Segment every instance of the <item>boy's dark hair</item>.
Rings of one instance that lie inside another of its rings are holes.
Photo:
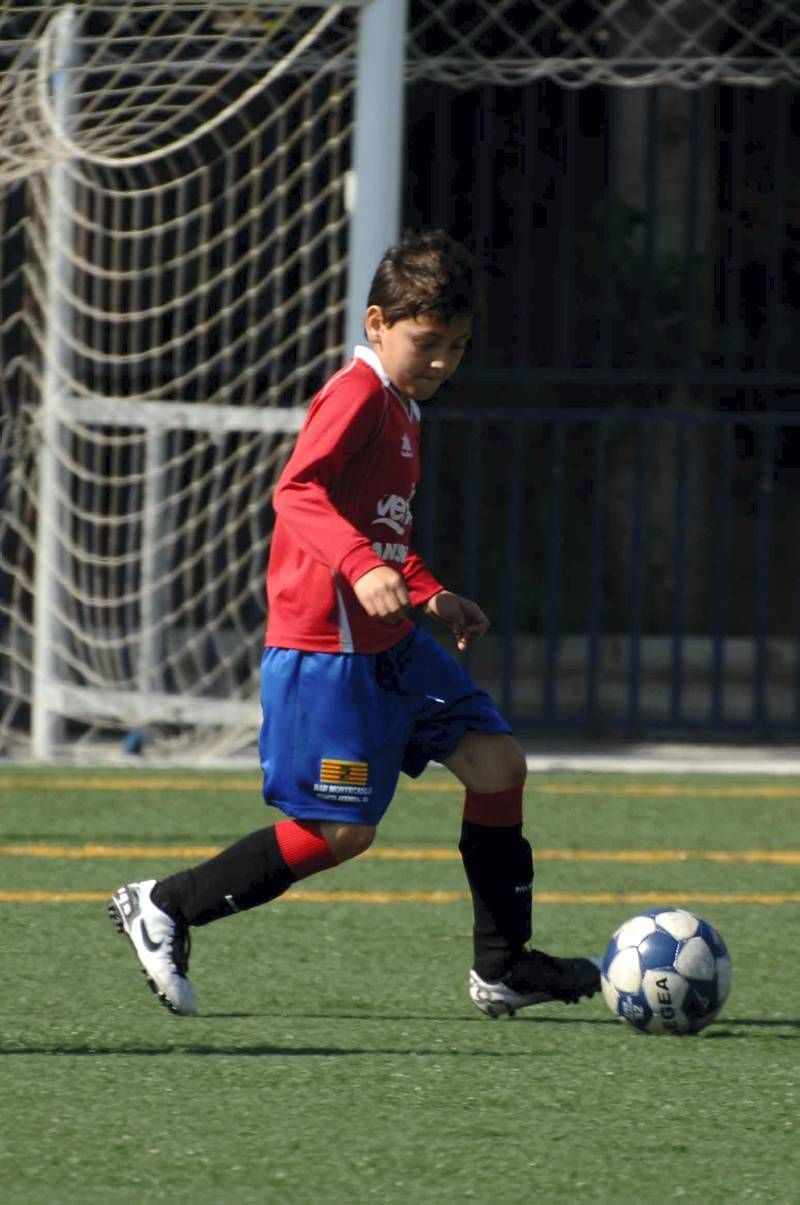
[[[437,230],[406,234],[401,242],[387,249],[377,268],[370,289],[367,304],[380,306],[388,325],[406,318],[431,317],[447,322],[456,317],[471,317],[476,313],[475,270],[473,259],[468,251],[445,231]]]

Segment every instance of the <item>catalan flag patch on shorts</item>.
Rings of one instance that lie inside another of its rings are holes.
[[[345,761],[336,759],[322,758],[320,765],[320,782],[325,783],[350,784],[362,786],[368,783],[368,764],[364,762]]]

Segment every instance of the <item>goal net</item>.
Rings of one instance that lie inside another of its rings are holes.
[[[406,81],[432,80],[459,87],[524,84],[547,77],[565,86],[797,82],[800,71],[800,13],[788,0],[415,0],[366,0],[343,4],[212,0],[87,0],[71,5],[45,0],[0,8],[0,754],[97,758],[144,738],[155,756],[221,757],[252,743],[258,724],[257,686],[272,489],[313,392],[343,360],[351,245],[349,231],[359,33],[366,14],[379,6],[388,19],[383,36],[405,40]],[[390,102],[381,116],[387,131],[402,124]]]
[[[314,390],[342,361],[347,258],[345,189],[353,116],[355,10],[345,5],[90,2],[5,6],[1,16],[0,179],[2,186],[2,426],[0,436],[0,749],[46,756],[91,744],[93,755],[118,748],[121,735],[145,730],[154,747],[228,751],[241,731],[254,734],[257,654],[264,627],[264,571],[270,542],[270,492]]]
[[[546,78],[573,89],[599,84],[627,87],[665,84],[689,89],[715,82],[756,85],[800,80],[800,10],[794,0],[442,0],[417,0],[409,33],[408,78],[434,79],[462,88],[481,84],[518,85]]]

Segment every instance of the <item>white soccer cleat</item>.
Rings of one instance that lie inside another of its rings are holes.
[[[498,982],[488,982],[482,979],[474,969],[470,971],[469,992],[473,1003],[485,1014],[493,1018],[505,1015],[513,1016],[518,1010],[538,1004],[558,1002],[575,1003],[580,999],[590,997],[600,990],[600,958],[557,958],[536,950],[523,952],[515,963]]]
[[[172,918],[152,902],[151,895],[156,880],[148,880],[121,887],[109,900],[107,908],[118,932],[126,934],[133,946],[148,984],[161,1001],[171,1012],[182,1015],[194,1015],[197,1010],[194,990],[187,977],[190,942],[188,927]]]

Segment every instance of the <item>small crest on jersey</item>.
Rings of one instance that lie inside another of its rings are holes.
[[[345,761],[336,759],[322,758],[320,765],[320,782],[325,783],[350,784],[362,786],[368,783],[368,764],[364,762]]]
[[[401,445],[401,456],[405,458],[413,458],[413,447],[408,433],[404,432],[402,436]]]

